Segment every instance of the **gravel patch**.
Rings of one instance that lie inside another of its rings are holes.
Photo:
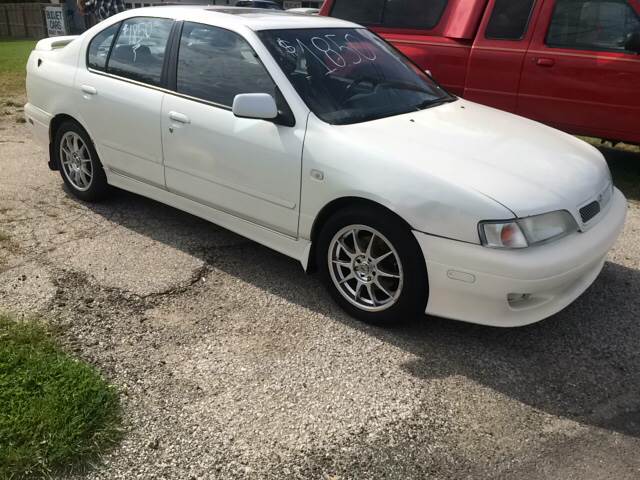
[[[574,305],[542,323],[516,330],[500,330],[432,318],[391,331],[356,323],[335,307],[315,277],[307,277],[296,262],[197,218],[123,191],[101,205],[86,205],[67,195],[58,174],[47,170],[44,151],[33,144],[25,127],[8,119],[0,119],[0,227],[14,242],[11,250],[0,244],[0,308],[22,313],[42,313],[59,327],[66,348],[100,368],[122,391],[127,433],[121,445],[105,457],[103,463],[85,479],[208,479],[212,478],[301,479],[627,478],[640,478],[640,358],[637,339],[640,335],[640,203],[632,199],[627,226],[599,279]]]

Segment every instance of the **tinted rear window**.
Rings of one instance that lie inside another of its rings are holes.
[[[446,8],[448,0],[336,0],[330,15],[335,17],[367,25],[379,25],[394,28],[427,29],[432,29],[438,24]]]
[[[447,5],[447,0],[386,0],[386,6],[383,15],[383,25],[391,27],[401,27],[406,28],[429,29],[434,28],[438,23]]]
[[[378,24],[382,22],[382,13],[384,6],[385,0],[336,0],[331,12],[331,16],[352,21],[357,23],[366,24]]]
[[[523,38],[527,28],[535,0],[496,0],[486,31],[486,37],[492,39],[518,40]]]
[[[107,72],[112,74],[153,85],[160,85],[166,47],[170,32],[174,21],[166,18],[134,17],[124,21],[108,58]]]
[[[114,37],[118,30],[120,23],[111,26],[99,33],[91,40],[88,51],[87,59],[87,63],[90,68],[100,70],[104,70],[106,66],[106,62],[113,42]]]

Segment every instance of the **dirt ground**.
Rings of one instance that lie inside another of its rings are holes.
[[[212,478],[393,479],[497,478],[514,479],[638,479],[640,470],[640,200],[631,197],[628,222],[599,279],[576,303],[552,318],[524,329],[500,330],[432,318],[394,331],[369,327],[352,320],[335,307],[316,279],[305,275],[296,262],[199,219],[125,191],[98,205],[83,204],[66,193],[58,173],[47,170],[45,151],[34,144],[16,108],[0,118],[0,308],[22,314],[39,313],[61,327],[65,345],[77,355],[98,366],[122,392],[127,432],[124,441],[88,479],[208,479]]]

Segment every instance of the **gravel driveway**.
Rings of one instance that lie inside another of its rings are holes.
[[[401,329],[385,330],[366,326],[347,317],[333,305],[316,278],[306,276],[296,262],[195,217],[123,191],[100,205],[83,204],[66,193],[59,175],[48,170],[43,149],[36,147],[24,126],[9,114],[0,120],[0,308],[23,313],[39,312],[62,326],[67,347],[101,368],[122,391],[128,433],[122,444],[105,458],[105,465],[88,476],[92,479],[189,479],[232,478],[369,479],[391,478],[640,479],[640,200],[631,198],[628,223],[600,278],[575,304],[549,320],[522,329],[500,330],[431,318]]]

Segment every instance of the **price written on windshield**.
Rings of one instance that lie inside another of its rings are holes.
[[[298,38],[292,41],[285,40],[280,38],[277,39],[277,43],[281,50],[290,55],[297,57],[299,53],[306,54],[308,53],[327,69],[326,76],[336,71],[349,65],[357,65],[367,61],[374,62],[377,58],[376,53],[370,48],[363,45],[365,39],[359,39],[350,33],[346,33],[343,37],[333,34],[312,37],[305,42]]]

